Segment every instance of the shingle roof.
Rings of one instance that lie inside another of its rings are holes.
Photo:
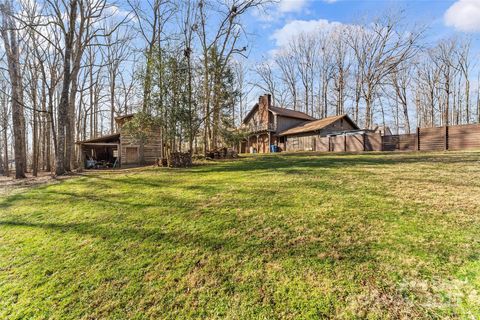
[[[316,119],[307,114],[299,111],[291,110],[293,109],[282,108],[271,106],[270,105],[269,110],[272,112],[278,115],[294,118],[302,119],[307,120],[314,120]]]
[[[275,114],[282,116],[299,119],[306,120],[314,120],[316,119],[312,117],[305,113],[298,111],[297,111],[290,109],[271,106],[269,106],[269,111]],[[249,119],[254,113],[258,107],[258,103],[254,105],[254,106],[245,117],[243,121],[243,123],[247,123]]]
[[[320,130],[337,121],[343,118],[344,119],[352,124],[353,128],[358,129],[357,125],[348,117],[345,113],[344,115],[334,116],[324,118],[319,120],[309,121],[303,123],[299,125],[279,133],[278,135],[281,136],[296,134],[309,132],[316,131]]]
[[[117,133],[113,134],[106,135],[99,137],[76,142],[77,144],[92,143],[106,143],[113,142],[119,139],[120,139],[120,133]]]

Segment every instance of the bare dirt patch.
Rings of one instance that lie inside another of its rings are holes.
[[[9,194],[13,192],[19,192],[25,189],[36,186],[49,183],[54,183],[58,181],[67,179],[72,177],[75,175],[71,175],[58,177],[53,176],[51,173],[45,172],[40,172],[36,178],[29,173],[27,173],[27,178],[23,179],[15,179],[11,175],[10,177],[0,176],[0,196],[3,195]]]

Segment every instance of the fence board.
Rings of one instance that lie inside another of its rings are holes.
[[[458,126],[449,126],[448,136],[449,142],[448,140],[449,150],[460,150],[467,149],[480,148],[480,125],[462,125]]]
[[[380,133],[366,133],[365,136],[365,151],[382,151],[382,138]]]
[[[401,134],[403,135],[398,135],[382,136],[382,151],[412,151],[416,150],[416,134]]]
[[[330,151],[329,144],[329,137],[322,137],[318,136],[316,137],[315,138],[315,150],[318,151],[326,152]]]
[[[362,134],[359,134],[355,135],[348,135],[345,137],[346,141],[346,151],[349,152],[360,152],[364,151],[364,135]]]
[[[445,127],[434,127],[432,128],[420,128],[420,150],[431,151],[445,150]]]
[[[345,152],[345,137],[340,135],[338,136],[332,136],[330,137],[330,141],[331,151],[336,152]]]
[[[383,136],[382,139],[382,150],[385,151],[392,151],[399,150],[399,135],[391,135],[387,136]]]

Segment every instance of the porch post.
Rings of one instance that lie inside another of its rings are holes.
[[[121,144],[117,144],[117,163],[118,167],[121,167]]]
[[[272,152],[271,151],[270,149],[271,147],[270,148],[271,144],[271,133],[269,130],[268,135],[268,153]]]

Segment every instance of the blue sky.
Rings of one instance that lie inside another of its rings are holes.
[[[480,0],[420,0],[414,1],[397,0],[279,0],[281,1],[266,8],[265,12],[253,11],[245,21],[247,29],[252,33],[249,40],[251,49],[250,60],[256,60],[263,55],[268,57],[268,51],[277,48],[282,37],[299,29],[295,26],[312,27],[321,20],[325,23],[337,22],[345,24],[354,23],[360,20],[368,20],[389,10],[404,10],[404,15],[408,23],[428,26],[426,37],[426,42],[433,43],[442,38],[468,34],[472,39],[472,51],[475,55],[480,49]]]

